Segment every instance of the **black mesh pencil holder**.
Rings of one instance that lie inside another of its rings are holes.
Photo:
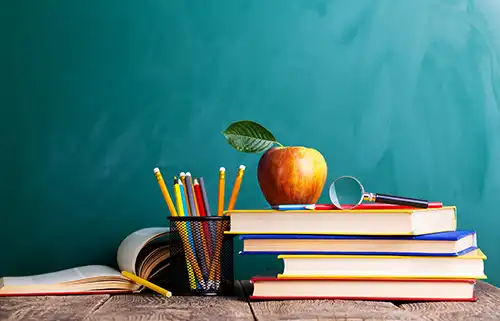
[[[232,295],[234,287],[233,264],[233,237],[223,233],[229,230],[230,224],[230,216],[174,216],[168,218],[170,225],[170,240],[173,253],[182,251],[184,255],[179,257],[184,262],[178,262],[175,271],[179,278],[177,286],[171,290],[174,295]]]

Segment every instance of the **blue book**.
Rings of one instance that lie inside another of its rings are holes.
[[[415,236],[373,236],[333,235],[293,235],[279,234],[275,235],[257,234],[249,234],[238,236],[243,242],[243,250],[238,254],[245,255],[251,254],[266,255],[278,255],[282,254],[295,255],[386,255],[409,256],[459,256],[477,249],[477,239],[475,231],[466,230],[427,234]]]

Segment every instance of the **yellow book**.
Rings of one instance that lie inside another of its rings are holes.
[[[446,206],[441,208],[417,209],[383,209],[343,210],[293,210],[289,211],[269,210],[229,210],[224,213],[231,217],[231,228],[226,234],[309,234],[352,235],[417,235],[456,230],[456,206]]]
[[[453,279],[487,279],[484,270],[484,262],[486,256],[480,248],[460,256],[408,256],[386,255],[279,255],[277,259],[282,259],[284,264],[283,274],[278,274],[278,278],[327,278],[331,277],[342,278],[400,278]]]

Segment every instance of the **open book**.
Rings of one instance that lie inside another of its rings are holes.
[[[0,279],[0,296],[29,295],[72,294],[89,294],[121,292],[140,292],[143,287],[124,277],[121,272],[105,265],[87,265],[50,273],[28,276],[4,277]],[[127,271],[144,279],[151,279],[169,266],[169,259],[171,254],[168,242],[161,237],[169,235],[169,228],[152,227],[139,230],[127,236],[121,243],[117,252],[117,263],[121,271]]]

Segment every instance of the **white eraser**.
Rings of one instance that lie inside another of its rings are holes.
[[[187,176],[191,176],[191,173],[190,172],[186,172],[185,176],[186,175]]]
[[[180,175],[180,177],[187,175],[183,172],[181,172]]]
[[[154,168],[154,173],[158,173],[160,171],[158,167]]]
[[[224,167],[220,167],[219,171],[225,171],[225,168]]]
[[[241,170],[245,170],[246,166],[245,168],[245,165],[240,165],[239,169]]]

